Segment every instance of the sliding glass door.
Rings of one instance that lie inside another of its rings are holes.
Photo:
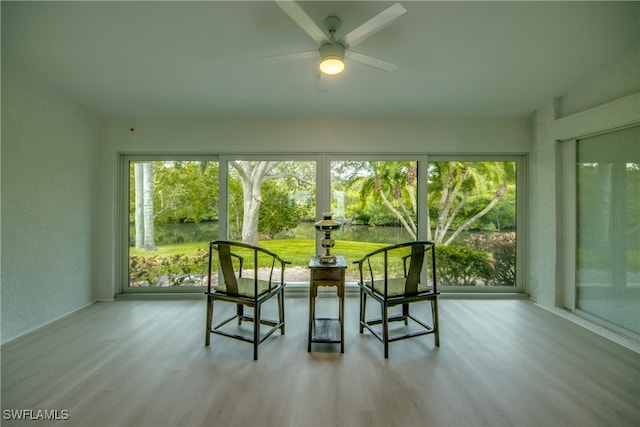
[[[582,139],[577,141],[576,187],[577,193],[576,274],[576,309],[589,316],[593,316],[635,334],[640,333],[640,125],[618,131]]]

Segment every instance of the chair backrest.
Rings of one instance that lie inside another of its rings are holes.
[[[209,254],[208,292],[212,291],[213,284],[212,280],[215,276],[214,267],[214,256],[218,261],[218,265],[224,281],[224,293],[235,295],[240,294],[238,281],[241,277],[246,282],[247,278],[243,276],[243,268],[245,257],[250,258],[245,261],[252,263],[252,269],[248,269],[249,277],[254,283],[254,295],[258,295],[259,282],[270,290],[274,281],[273,275],[277,265],[280,273],[279,283],[283,284],[285,264],[290,264],[271,251],[257,246],[238,242],[218,240],[210,242]]]
[[[401,282],[404,286],[400,292],[404,295],[409,295],[424,291],[428,285],[432,292],[437,292],[435,270],[435,244],[430,241],[411,241],[384,247],[368,253],[361,259],[354,262],[359,265],[361,282],[365,284],[365,275],[371,286],[375,283],[384,283],[382,292],[386,297],[388,292],[398,294],[397,284]],[[426,283],[421,283],[421,276],[426,262],[425,254],[431,252],[431,259],[427,266],[429,276]],[[394,291],[388,290],[393,282]]]
[[[416,242],[416,243],[410,245],[411,247],[410,263],[408,272],[405,272],[405,294],[412,294],[418,292],[418,285],[420,282],[420,275],[422,270],[424,259],[425,250],[424,245]]]
[[[222,270],[224,281],[226,285],[226,292],[234,294],[238,294],[238,287],[235,270],[233,264],[231,248],[231,245],[226,243],[218,242],[217,247],[216,245],[220,269]],[[241,268],[238,273],[238,277],[241,277]]]

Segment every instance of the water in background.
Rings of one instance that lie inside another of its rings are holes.
[[[162,225],[155,225],[154,229],[155,237],[155,243],[160,246],[165,245],[198,242],[207,242],[218,238],[218,222],[202,222],[198,224],[194,223],[177,223]],[[135,246],[135,228],[131,224],[129,233],[130,239],[130,246]]]
[[[393,244],[405,241],[412,240],[408,232],[402,226],[374,226],[345,224],[341,229],[331,234],[333,237],[342,241],[363,241]],[[276,239],[298,238],[301,239],[314,239],[317,232],[312,222],[305,222],[294,229],[277,235]]]
[[[164,245],[195,242],[207,242],[218,238],[218,222],[203,222],[198,224],[192,223],[178,223],[163,225],[157,225],[155,229],[156,245]],[[345,241],[377,242],[381,243],[394,244],[412,240],[408,232],[401,226],[373,226],[345,224],[342,228],[333,234],[334,238]],[[312,222],[304,222],[294,229],[277,234],[275,239],[314,239],[317,233]],[[462,232],[455,241],[463,245],[471,232]],[[132,240],[135,231],[132,226],[130,234]]]

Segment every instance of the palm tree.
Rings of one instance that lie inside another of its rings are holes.
[[[362,166],[370,172],[360,180],[362,201],[366,201],[372,195],[384,205],[403,226],[414,240],[417,235],[417,226],[415,221],[417,210],[416,190],[417,178],[417,166],[415,162],[390,161],[377,161],[373,162],[364,162]]]
[[[428,239],[440,244],[449,245],[462,232],[467,229],[477,220],[488,213],[504,196],[507,188],[507,183],[513,178],[515,171],[515,164],[511,162],[432,162],[429,166],[429,195],[428,200],[430,206],[437,206],[437,222],[433,236],[430,225],[428,229]],[[462,224],[457,226],[454,232],[445,238],[455,220],[473,193],[492,192],[492,198],[481,210],[465,219]]]
[[[488,213],[504,197],[507,187],[515,172],[515,164],[511,162],[430,162],[428,174],[428,204],[436,209],[427,217],[427,239],[439,244],[449,245],[462,232],[469,228],[473,223]],[[348,186],[359,186],[361,198],[365,203],[372,197],[383,204],[387,209],[402,225],[413,239],[417,237],[417,226],[415,220],[417,213],[416,189],[417,185],[417,166],[416,162],[398,161],[381,161],[365,162],[345,162],[340,172],[348,176]],[[492,193],[492,199],[480,210],[467,218],[447,237],[449,231],[473,194]],[[435,230],[432,231],[432,216],[435,216]]]

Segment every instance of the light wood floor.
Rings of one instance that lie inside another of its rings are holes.
[[[391,343],[389,360],[384,360],[382,344],[367,333],[359,335],[357,325],[357,298],[347,298],[346,347],[341,355],[337,345],[316,344],[312,353],[306,351],[308,299],[290,298],[286,299],[287,335],[276,334],[260,346],[260,361],[253,362],[251,344],[213,335],[211,347],[204,347],[205,301],[122,301],[99,303],[2,347],[2,410],[23,409],[68,410],[67,421],[26,421],[2,420],[2,426],[337,426],[640,426],[640,355],[537,307],[527,300],[440,300],[441,347],[435,348],[432,335]],[[321,298],[319,310],[332,310],[334,298]]]

